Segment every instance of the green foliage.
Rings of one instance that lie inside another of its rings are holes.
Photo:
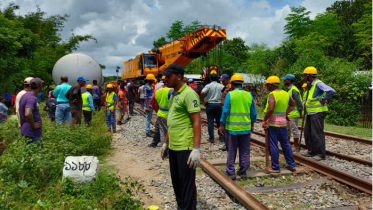
[[[67,156],[79,156],[84,155],[101,156],[107,154],[111,141],[111,135],[105,132],[106,128],[103,112],[99,112],[93,119],[91,127],[86,127],[85,125],[77,126],[73,129],[55,125],[55,123],[49,123],[45,116],[43,118],[43,125],[42,148],[35,143],[27,146],[24,145],[24,138],[20,135],[18,126],[16,121],[10,121],[0,124],[1,133],[0,138],[5,138],[7,147],[0,159],[1,163],[0,170],[0,209],[26,209],[30,208],[43,209],[101,209],[105,208],[120,209],[140,209],[141,203],[137,200],[131,198],[134,192],[141,189],[141,186],[129,179],[125,182],[121,182],[119,178],[109,174],[106,170],[101,170],[98,179],[83,185],[74,185],[70,179],[62,179],[62,169],[64,166],[64,161]]]
[[[0,27],[0,81],[2,81],[0,85],[0,92],[4,92],[5,89],[13,90],[22,87],[22,81],[25,77],[32,76],[40,77],[45,82],[45,86],[51,85],[53,81],[51,75],[53,67],[56,61],[63,56],[79,48],[79,42],[92,40],[98,42],[92,35],[76,35],[72,34],[67,40],[63,41],[60,37],[59,33],[63,28],[63,24],[67,21],[68,15],[53,15],[46,18],[46,13],[41,11],[38,6],[36,12],[31,12],[24,16],[16,15],[16,12],[20,7],[11,2],[8,7],[0,11],[0,22],[2,23]]]
[[[169,30],[166,34],[166,37],[171,41],[175,40],[173,39],[178,39],[184,36],[184,34],[188,34],[193,32],[200,28],[200,23],[198,20],[192,21],[190,25],[185,25],[184,27],[184,22],[179,20],[178,20],[174,22],[173,22]],[[162,36],[162,37],[155,41],[153,41],[153,46],[156,48],[161,46],[165,44],[166,42],[166,38]]]
[[[165,44],[166,42],[166,38],[162,36],[162,37],[155,41],[153,43],[154,48],[157,48]]]
[[[171,39],[176,39],[180,38],[184,35],[183,30],[184,26],[183,21],[176,21],[174,22],[173,22],[171,27],[170,28],[169,32],[166,33],[168,39],[173,40]]]
[[[292,13],[288,15],[285,19],[287,23],[284,28],[285,34],[288,34],[290,38],[296,38],[294,39],[300,38],[306,35],[310,31],[309,28],[312,22],[309,17],[310,11],[306,11],[306,8],[302,6],[297,7],[291,7],[291,11]]]

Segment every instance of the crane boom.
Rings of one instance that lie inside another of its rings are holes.
[[[226,39],[226,30],[216,26],[211,27],[205,26],[201,26],[199,29],[189,34],[187,34],[183,37],[166,44],[158,48],[154,48],[147,53],[141,53],[134,58],[124,62],[122,73],[122,79],[136,78],[140,78],[144,77],[148,74],[152,74],[158,77],[158,74],[166,69],[166,67],[174,63],[177,63],[183,67],[195,59],[205,54]]]

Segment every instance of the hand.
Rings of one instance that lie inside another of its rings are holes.
[[[327,101],[323,101],[325,100],[319,102],[323,105],[326,103],[327,103]]]
[[[41,128],[41,124],[42,125],[40,121],[37,121],[39,122],[34,123],[34,128],[32,129],[37,129]]]
[[[150,108],[148,106],[145,110],[146,112],[150,112]]]
[[[75,99],[74,98],[73,103],[76,103],[77,101],[77,99]]]
[[[300,119],[304,118],[303,117],[303,115],[301,111],[300,113]]]
[[[193,147],[193,149],[188,159],[187,165],[188,163],[189,167],[190,168],[191,168],[195,169],[200,166],[200,148],[197,148]]]
[[[205,107],[208,105],[208,102],[204,101],[203,104]]]
[[[161,157],[163,161],[166,157],[168,148],[168,142],[164,142],[162,147],[161,150]]]
[[[112,113],[114,113],[115,109],[113,109],[109,111]]]
[[[225,133],[225,128],[223,124],[220,124],[220,126],[219,131],[221,135],[224,135]]]
[[[262,123],[262,127],[265,129],[267,129],[269,127],[267,123],[268,122],[263,121]]]
[[[290,119],[288,115],[286,115],[286,120],[289,121],[290,121]]]
[[[93,115],[96,115],[96,112],[93,112]]]

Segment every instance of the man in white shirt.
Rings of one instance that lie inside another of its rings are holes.
[[[23,95],[31,90],[30,83],[33,78],[34,77],[27,77],[24,81],[24,89],[17,94],[15,102],[16,106],[16,112],[18,119],[18,124],[20,128],[21,126],[20,121],[20,117],[18,112],[19,110],[19,102]]]

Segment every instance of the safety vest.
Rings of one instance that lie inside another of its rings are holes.
[[[82,110],[90,111],[94,111],[90,108],[89,104],[88,99],[88,97],[92,95],[88,92],[86,92],[82,94],[83,107]]]
[[[226,129],[232,131],[246,131],[251,130],[251,124],[250,109],[252,101],[252,97],[250,93],[242,90],[237,90],[236,88],[236,90],[229,92],[231,105],[230,112],[227,118],[226,123]]]
[[[311,113],[328,111],[327,105],[325,103],[324,105],[320,103],[319,99],[320,99],[327,93],[325,92],[321,95],[319,97],[313,98],[313,96],[317,82],[318,83],[322,81],[318,80],[316,81],[315,82],[313,86],[312,84],[310,91],[306,100],[306,109],[307,113]]]
[[[169,109],[168,108],[168,104],[169,100],[168,98],[168,94],[170,90],[170,88],[166,87],[158,89],[155,93],[155,98],[158,104],[159,108],[158,113],[157,111],[157,116],[164,117],[162,118],[167,118],[168,116]]]
[[[113,110],[114,108],[115,99],[114,101],[114,95],[117,95],[113,92],[109,93],[107,93],[106,96],[106,105],[109,110]]]
[[[303,104],[306,100],[307,94],[307,90],[303,90],[302,101]]]
[[[290,112],[288,116],[290,117],[288,118],[298,118],[300,117],[300,113],[297,109],[297,105],[295,105],[294,109]],[[298,92],[299,97],[301,97],[301,95],[299,89],[293,85],[292,86],[291,88],[288,92],[288,93],[292,98],[292,93],[294,89],[297,93]]]
[[[272,116],[284,116],[286,119],[286,112],[289,102],[289,95],[286,91],[280,90],[282,91],[273,91],[269,94],[264,112],[265,113],[267,112],[269,96],[272,94],[274,96],[275,100],[275,105],[274,110]],[[269,126],[280,127],[286,126],[286,124],[282,125],[276,125],[268,123]]]

